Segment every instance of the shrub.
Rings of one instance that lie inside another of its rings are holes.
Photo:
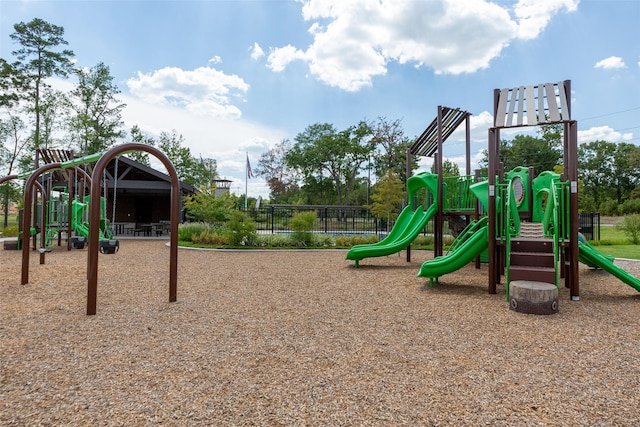
[[[603,215],[610,216],[617,216],[621,214],[622,207],[619,205],[617,201],[612,199],[609,199],[604,202],[600,204],[600,211]]]
[[[238,246],[245,245],[250,246],[254,245],[256,238],[256,226],[254,221],[244,213],[239,211],[235,211],[231,213],[230,218],[227,224],[227,230],[226,235],[230,244],[234,246]]]
[[[416,238],[412,244],[413,245],[419,247],[433,247],[434,239],[432,235],[421,235]]]
[[[336,236],[335,241],[335,245],[343,247],[349,247],[362,244],[370,244],[376,243],[380,240],[377,235],[345,235],[343,236]]]
[[[192,242],[196,244],[206,245],[221,246],[225,246],[230,244],[228,238],[224,235],[211,230],[205,230],[198,234],[194,234],[192,237]]]
[[[301,246],[305,247],[313,245],[313,236],[312,231],[317,220],[317,215],[315,211],[309,211],[307,212],[301,212],[294,215],[290,222],[290,226],[293,231],[291,235],[291,239],[294,246]]]
[[[193,235],[199,235],[209,230],[209,226],[203,223],[186,223],[184,224],[180,224],[178,228],[178,240],[181,241],[193,242]]]
[[[640,215],[638,214],[624,216],[624,221],[616,226],[619,230],[623,231],[631,243],[635,245],[640,244]]]
[[[274,248],[291,246],[291,242],[288,235],[278,234],[268,234],[266,235],[257,235],[255,245],[261,247]]]
[[[331,247],[335,246],[335,240],[333,236],[328,234],[314,234],[314,245],[320,247]]]
[[[622,213],[623,214],[627,215],[628,214],[640,214],[640,198],[634,198],[636,199],[631,199],[627,200],[621,205]]]
[[[3,237],[13,237],[18,236],[19,231],[17,226],[8,226],[7,228],[3,229],[0,233]]]

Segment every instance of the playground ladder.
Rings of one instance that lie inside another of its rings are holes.
[[[538,281],[552,284],[557,286],[556,279],[556,265],[554,257],[553,240],[543,236],[542,224],[538,223],[522,223],[519,237],[511,238],[511,251],[509,255],[509,281],[520,280]]]

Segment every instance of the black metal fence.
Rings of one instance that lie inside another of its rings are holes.
[[[600,213],[581,213],[579,215],[578,222],[579,232],[583,234],[587,240],[600,240]]]
[[[264,207],[249,209],[245,212],[255,221],[257,231],[274,233],[291,231],[290,221],[295,214],[302,212],[316,212],[317,220],[313,232],[320,233],[342,234],[361,233],[378,233],[384,225],[374,218],[367,208],[356,206],[335,206],[313,205],[268,205]]]
[[[385,233],[393,226],[393,222],[387,227],[386,221],[376,219],[367,208],[356,206],[295,205],[267,205],[263,207],[247,209],[246,213],[256,222],[256,231],[266,233],[286,233],[292,231],[290,222],[294,215],[301,212],[316,212],[317,220],[313,232],[317,233],[340,234],[350,234],[369,233],[374,234]],[[600,213],[585,213],[579,215],[579,231],[589,240],[600,240]],[[433,232],[433,221],[430,221],[425,228],[424,233]]]

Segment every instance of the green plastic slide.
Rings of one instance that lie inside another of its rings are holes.
[[[450,273],[463,267],[473,260],[473,259],[481,254],[488,246],[488,226],[484,226],[475,232],[463,243],[456,249],[445,256],[437,257],[432,260],[424,261],[417,276],[435,279],[445,274]]]
[[[412,242],[424,228],[429,220],[436,214],[437,210],[435,203],[429,207],[426,211],[419,208],[414,211],[411,206],[405,207],[401,213],[389,234],[384,240],[370,245],[357,245],[351,248],[346,255],[346,259],[352,260],[356,261],[356,266],[358,265],[358,261],[364,258],[384,256],[399,252],[409,246]]]
[[[618,266],[614,264],[612,260],[605,255],[601,253],[591,246],[582,242],[578,242],[579,254],[579,261],[590,266],[596,266],[601,268],[610,273],[622,281],[640,292],[640,280]]]

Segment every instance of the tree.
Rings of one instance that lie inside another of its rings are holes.
[[[234,199],[230,194],[226,193],[221,196],[216,198],[213,194],[209,194],[204,192],[200,192],[193,195],[184,197],[184,206],[188,213],[189,220],[200,221],[211,224],[221,223],[227,221],[230,214],[234,209]]]
[[[445,158],[442,165],[442,173],[443,177],[460,176],[459,168],[457,164]],[[436,165],[434,163],[431,168],[431,173],[436,173],[435,170]]]
[[[0,57],[0,107],[12,107],[20,102],[20,100],[24,93],[26,83],[25,78],[16,68],[5,60]]]
[[[131,142],[145,144],[151,146],[155,146],[155,140],[151,137],[144,134],[138,125],[133,125],[129,133],[131,137]],[[134,151],[136,152],[127,153],[127,157],[128,157],[144,165],[149,167],[150,165],[148,153],[140,151]]]
[[[66,94],[48,87],[43,89],[43,93],[42,100],[40,104],[41,116],[40,148],[53,148],[61,143],[55,138],[55,131],[62,127],[62,117],[66,115],[68,111],[65,107],[68,103]]]
[[[338,204],[348,204],[350,199],[349,195],[363,164],[368,158],[373,149],[373,145],[370,140],[371,130],[366,122],[360,122],[357,126],[353,126],[338,133],[330,123],[320,123],[309,126],[301,133],[296,136],[294,145],[288,152],[285,158],[286,163],[289,167],[300,170],[306,183],[310,181],[313,176],[319,181],[326,176],[332,180],[335,188]]]
[[[578,150],[578,165],[580,178],[584,181],[584,189],[585,195],[591,197],[593,201],[595,209],[599,209],[601,203],[607,199],[611,183],[611,176],[614,169],[614,158],[615,144],[600,140],[581,144]]]
[[[266,152],[262,153],[254,172],[265,179],[270,189],[270,197],[277,203],[281,202],[282,198],[295,192],[298,188],[295,184],[296,178],[295,170],[287,166],[285,159],[287,153],[291,148],[292,144],[288,139],[284,139]]]
[[[122,128],[122,111],[126,105],[117,100],[116,96],[120,92],[110,73],[109,67],[101,62],[89,70],[77,70],[78,84],[71,93],[73,100],[71,107],[75,113],[71,120],[70,125],[73,132],[81,154],[86,155],[100,152],[106,150],[115,143],[116,139],[124,135]]]
[[[374,168],[376,176],[380,179],[387,175],[387,171],[391,170],[398,175],[403,182],[406,182],[406,152],[414,142],[405,136],[402,126],[402,121],[398,119],[390,121],[383,117],[378,117],[377,121],[371,125],[373,134],[371,141],[379,152],[374,158]],[[416,169],[418,160],[417,156],[412,156],[412,165],[411,170]]]
[[[561,128],[557,125],[546,125],[539,128],[538,133],[541,137],[536,137],[529,135],[516,135],[513,140],[500,140],[500,157],[499,161],[504,164],[504,170],[508,171],[518,166],[528,167],[533,166],[537,175],[544,171],[552,171],[556,165],[560,164],[562,160],[562,133]],[[488,154],[487,150],[483,150],[483,158],[481,162],[486,170],[488,163]]]
[[[211,158],[202,158],[201,156],[199,163],[196,168],[197,181],[200,185],[200,189],[202,192],[206,192],[210,194],[215,194],[215,188],[216,188],[214,180],[218,178],[217,167],[217,163],[215,159]]]
[[[64,33],[64,28],[49,23],[39,18],[35,18],[28,23],[21,22],[14,25],[15,32],[10,35],[11,39],[21,47],[11,53],[20,60],[13,65],[14,69],[25,78],[30,90],[26,98],[32,103],[31,110],[35,117],[35,127],[33,139],[33,148],[40,148],[41,140],[41,111],[42,89],[47,86],[44,79],[54,76],[66,77],[72,70],[73,51],[66,49],[59,50],[60,46],[69,45],[63,37]]]
[[[404,199],[404,185],[400,178],[392,170],[388,170],[386,175],[379,181],[375,187],[371,197],[373,202],[370,207],[372,214],[378,218],[386,218],[388,225],[397,218],[399,210]]]
[[[170,133],[165,131],[161,133],[158,139],[158,147],[169,159],[172,163],[180,180],[200,188],[210,188],[211,180],[215,179],[217,175],[215,160],[211,158],[208,162],[201,161],[192,156],[189,148],[184,145],[184,137],[180,135],[173,129]]]
[[[612,174],[612,183],[616,200],[620,205],[629,198],[631,193],[636,185],[640,184],[640,175],[633,162],[636,154],[640,149],[633,144],[621,142],[615,145],[614,158],[614,163],[615,173]]]
[[[23,136],[24,124],[21,118],[12,114],[10,110],[8,112],[8,120],[0,120],[0,151],[0,163],[2,176],[13,175],[19,167],[19,160],[23,155],[29,140]],[[19,187],[9,181],[2,186],[0,192],[2,199],[2,208],[4,216],[4,226],[6,227],[8,223],[8,211],[10,202],[19,200],[21,193]]]

